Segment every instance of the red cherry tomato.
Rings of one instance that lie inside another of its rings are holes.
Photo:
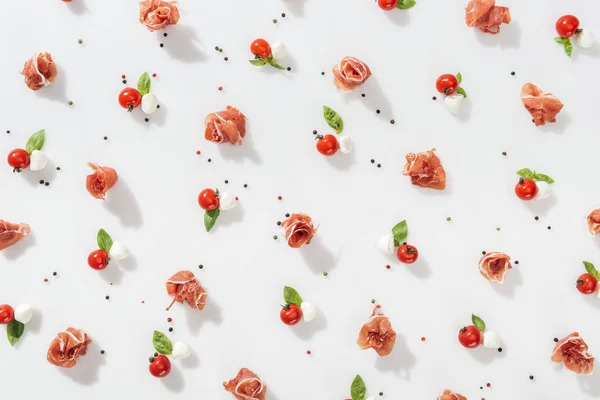
[[[61,0],[64,2],[70,2],[73,0]]]
[[[592,294],[597,290],[598,286],[598,281],[592,274],[587,273],[581,275],[578,279],[576,283],[578,289],[580,293],[585,294]]]
[[[271,54],[271,48],[267,41],[263,39],[260,38],[253,41],[250,46],[250,51],[251,49],[252,54],[261,58],[268,58]]]
[[[579,22],[578,18],[572,15],[564,15],[557,20],[555,26],[556,30],[560,37],[565,38],[569,38],[573,36],[577,31],[579,26]]]
[[[280,312],[280,317],[283,323],[287,325],[295,325],[301,320],[302,316],[302,312],[300,307],[295,304],[289,304],[284,306]]]
[[[471,326],[464,327],[459,331],[458,338],[459,341],[462,346],[472,349],[477,347],[481,344],[482,340],[482,335],[478,328],[473,325],[469,325]]]
[[[515,187],[515,193],[520,199],[525,200],[532,200],[537,193],[538,189],[536,183],[532,179],[524,178],[520,178],[518,182]]]
[[[219,207],[220,202],[215,190],[211,189],[205,189],[200,192],[198,198],[198,202],[201,208],[205,210],[210,211],[215,209]]]
[[[411,264],[415,262],[418,258],[418,252],[417,248],[411,245],[405,243],[397,249],[397,256],[400,261],[407,264]]]
[[[336,153],[339,148],[339,143],[336,137],[330,133],[326,135],[317,137],[317,143],[316,147],[318,151],[322,154],[326,156],[330,156]]]
[[[381,9],[388,11],[394,9],[398,3],[398,0],[378,0],[378,4]]]
[[[450,74],[444,74],[437,78],[436,87],[439,92],[446,95],[452,95],[457,90],[458,86],[458,80],[454,75]]]
[[[161,378],[166,377],[170,372],[171,368],[171,364],[169,359],[164,355],[159,355],[153,358],[155,359],[150,363],[149,367],[149,371],[154,377]]]
[[[15,172],[20,172],[20,170],[29,167],[30,163],[30,156],[25,149],[14,149],[8,154],[7,161],[9,165],[13,168]]]
[[[10,305],[6,304],[2,304],[1,306],[0,304],[0,324],[7,324],[13,320],[14,318],[14,310]]]
[[[109,255],[103,250],[99,249],[90,253],[88,257],[88,265],[93,269],[98,270],[102,270],[106,268],[108,264],[109,260]]]
[[[135,108],[139,106],[141,102],[141,96],[137,89],[128,87],[128,88],[123,89],[120,93],[118,98],[119,104],[130,112]]]

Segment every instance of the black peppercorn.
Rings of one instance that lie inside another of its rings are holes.
[[[512,71],[511,74],[513,76],[516,74],[515,71]]]
[[[104,297],[106,298],[104,299],[109,300],[110,297],[108,295]]]
[[[536,221],[540,219],[538,218],[540,217],[536,216],[534,218]]]
[[[212,160],[210,158],[206,161],[211,162]]]
[[[378,168],[381,168],[381,164],[379,162],[377,165]]]
[[[515,264],[518,265],[519,263],[518,259],[517,261],[516,259]]]
[[[155,358],[154,357],[150,357],[149,360],[150,363],[154,362]]]
[[[166,33],[164,33],[163,36],[166,37],[169,35]]]
[[[316,135],[318,133],[317,130],[313,130],[313,134]]]
[[[291,71],[291,67],[287,67],[287,71]]]
[[[61,167],[56,167],[56,170],[60,171],[61,169]]]
[[[380,110],[378,108],[376,111],[377,114],[380,114]]]
[[[373,164],[375,161],[376,160],[372,159],[369,161]]]
[[[226,180],[224,182],[225,184],[229,184],[227,183],[230,181]]]
[[[160,43],[160,46],[161,48],[165,46],[164,45],[163,43]]]
[[[482,251],[482,255],[485,255],[486,253],[486,251]]]
[[[167,330],[169,330],[169,332],[173,332],[173,328],[171,327]]]
[[[557,342],[560,340],[557,338],[552,339],[555,341],[553,342]]]
[[[40,184],[44,184],[44,180],[40,180],[39,182]]]
[[[362,95],[361,93],[361,97],[365,97],[367,96],[363,93]]]
[[[247,188],[249,186],[246,184],[244,184],[244,188]]]
[[[533,374],[532,376],[531,374],[529,377],[530,380],[533,380],[534,378]]]
[[[280,226],[281,224],[281,222],[279,221],[277,221],[277,225]]]
[[[286,218],[289,218],[291,216],[289,215],[291,214],[287,213],[285,214]]]
[[[49,182],[45,182],[45,186],[49,186],[51,184]]]
[[[53,272],[53,276],[56,276],[57,274],[57,272]]]
[[[287,16],[285,15],[287,14],[283,13],[280,15],[284,18]]]
[[[434,96],[433,95],[432,100],[437,100],[437,98],[438,97]]]
[[[504,350],[502,348],[498,348],[498,352],[502,352]]]
[[[321,75],[325,75],[325,72],[321,72]]]
[[[199,266],[199,269],[203,269],[203,265],[201,263]]]
[[[224,61],[228,61],[228,57],[224,57]]]
[[[124,84],[128,83],[127,82],[127,80],[123,79],[122,82]]]
[[[105,354],[105,351],[103,350],[102,349],[100,353],[102,354]]]

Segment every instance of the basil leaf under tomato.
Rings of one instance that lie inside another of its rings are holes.
[[[474,314],[472,314],[472,322],[473,324],[479,331],[484,332],[486,328],[486,324],[485,323],[481,318]]]
[[[137,84],[138,91],[142,97],[143,96],[149,93],[151,88],[151,81],[150,76],[148,72],[144,72],[140,77]]]
[[[216,208],[216,209],[208,211],[205,212],[204,217],[204,222],[207,233],[208,232],[213,228],[216,222],[216,221],[220,215],[220,208]]]
[[[407,237],[408,233],[408,229],[406,220],[404,220],[396,224],[392,229],[393,236],[394,238],[394,243],[395,247],[399,247],[405,240]]]
[[[7,328],[7,337],[11,345],[14,346],[20,339],[24,332],[24,324],[14,319],[8,323]]]
[[[352,400],[364,400],[366,395],[366,387],[364,382],[360,375],[356,375],[356,376],[352,383],[351,388],[351,394]]]
[[[170,355],[173,349],[172,344],[168,337],[162,333],[158,331],[154,331],[153,336],[153,345],[157,352],[161,354]]]
[[[299,293],[294,289],[292,287],[284,286],[283,297],[284,295],[284,300],[286,304],[294,304],[300,307],[303,301]]]
[[[278,69],[285,70],[286,68],[277,63],[277,62],[273,57],[269,57],[265,59],[268,64]]]
[[[342,133],[343,129],[344,129],[344,125],[343,121],[341,117],[336,111],[331,108],[327,106],[323,106],[323,115],[325,119],[329,126],[336,130],[337,135],[338,134]]]
[[[33,151],[38,150],[38,151],[42,149],[44,145],[45,139],[45,130],[43,129],[31,135],[26,144],[26,149],[27,153],[31,155]]]
[[[268,62],[264,59],[252,59],[254,60],[249,60],[250,63],[255,66],[263,66]]]
[[[108,233],[103,229],[98,230],[97,239],[97,243],[99,248],[103,250],[107,253],[109,253],[111,248],[112,248],[113,243],[112,239]]]

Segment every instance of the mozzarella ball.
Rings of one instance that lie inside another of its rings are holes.
[[[444,103],[449,110],[453,113],[458,113],[461,105],[464,99],[464,96],[460,94],[457,93],[453,93],[455,94],[450,95],[445,98]]]
[[[229,210],[236,207],[237,205],[237,201],[235,196],[226,192],[224,192],[219,195],[219,205],[220,209],[224,211]]]
[[[48,159],[48,158],[45,152],[39,150],[35,150],[31,153],[30,158],[30,169],[31,171],[35,171],[42,170],[47,165]]]
[[[380,251],[384,254],[394,254],[395,248],[394,238],[392,234],[386,234],[388,235],[383,235],[379,240],[377,246]]]
[[[24,304],[17,306],[14,310],[14,319],[23,324],[27,324],[32,318],[33,314],[33,310],[31,305],[29,304]]]
[[[353,148],[353,143],[350,137],[347,136],[343,136],[338,139],[339,147],[340,151],[345,154],[347,154],[351,152]]]
[[[124,259],[128,257],[129,253],[127,249],[122,243],[118,241],[114,241],[110,249],[110,257],[118,261]]]
[[[491,348],[498,349],[500,346],[500,341],[499,337],[495,332],[491,331],[485,331],[483,334],[483,339],[482,346],[486,348]]]
[[[271,47],[272,57],[276,60],[280,59],[286,56],[287,52],[285,45],[281,42],[275,42],[271,44]]]
[[[538,190],[535,197],[533,198],[536,200],[541,200],[549,198],[552,194],[552,190],[551,185],[546,182],[542,181],[537,181],[536,184]]]
[[[182,359],[186,358],[190,356],[192,352],[191,348],[186,344],[180,341],[176,341],[173,345],[172,354],[171,354],[174,359]]]
[[[583,48],[589,48],[593,46],[595,44],[596,38],[593,32],[589,30],[585,29],[580,32],[581,33],[575,35],[574,41],[577,46]]]
[[[318,310],[315,304],[311,302],[307,301],[303,301],[301,304],[301,309],[303,316],[303,318],[306,323],[310,322],[315,319],[318,313]]]
[[[141,107],[143,112],[148,115],[152,114],[156,111],[158,103],[158,101],[155,95],[151,93],[146,93],[142,98]]]

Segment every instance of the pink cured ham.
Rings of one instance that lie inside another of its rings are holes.
[[[359,333],[357,343],[362,350],[371,348],[375,350],[380,357],[388,356],[392,351],[395,344],[396,334],[391,325],[389,318],[380,313],[378,308],[375,307],[371,316],[363,325]]]
[[[588,353],[588,347],[584,340],[580,337],[578,333],[575,332],[556,343],[551,358],[552,362],[562,362],[566,368],[578,374],[591,375],[594,370],[594,357]]]
[[[497,34],[500,30],[501,23],[510,23],[511,19],[509,7],[495,6],[495,0],[471,0],[466,7],[466,24],[470,27],[477,27],[484,32],[493,34]]]
[[[166,285],[167,293],[171,296],[173,296],[173,300],[167,308],[168,311],[176,301],[183,304],[184,301],[188,303],[190,307],[200,310],[205,308],[208,296],[204,289],[200,284],[191,271],[182,270],[173,275],[167,282]]]
[[[4,220],[0,220],[0,251],[1,251],[17,243],[31,232],[29,224],[19,223],[12,223]]]
[[[531,83],[527,83],[522,87],[521,94],[521,99],[523,102],[525,107],[529,112],[533,118],[535,125],[538,126],[543,125],[547,122],[553,123],[556,122],[556,115],[562,110],[563,106],[562,102],[555,96],[550,93],[544,93],[538,87]]]
[[[57,76],[57,69],[50,53],[44,52],[33,54],[33,56],[25,63],[21,73],[24,77],[27,87],[32,90],[36,91],[51,84]]]
[[[493,282],[504,283],[506,272],[510,269],[512,269],[509,256],[503,253],[497,252],[486,253],[480,260],[478,267],[482,276],[488,280]]]
[[[281,225],[285,231],[286,239],[289,246],[293,248],[299,248],[310,243],[317,229],[312,222],[312,218],[307,215],[303,214],[292,214],[289,218],[283,221]]]
[[[413,185],[440,190],[445,189],[446,183],[446,174],[440,160],[435,153],[435,148],[426,152],[416,153],[410,153],[406,154],[406,158],[407,162],[402,175],[410,176]]]
[[[139,2],[140,12],[139,20],[143,24],[151,31],[159,30],[169,25],[174,25],[178,23],[180,16],[177,6],[177,1],[149,0],[142,0]]]
[[[241,145],[246,134],[246,117],[237,109],[228,105],[225,110],[220,111],[208,114],[205,118],[205,139],[217,143],[231,142],[234,145]]]
[[[587,222],[589,231],[592,236],[594,236],[600,234],[600,209],[594,209],[587,217]]]
[[[236,377],[232,379],[228,382],[224,382],[223,385],[225,390],[231,393],[239,400],[265,400],[267,390],[267,386],[263,384],[262,380],[253,372],[246,368],[241,368]]]
[[[467,398],[461,395],[450,390],[446,390],[436,399],[439,400],[467,400]]]
[[[365,83],[367,79],[371,76],[371,72],[367,64],[356,58],[346,56],[332,70],[334,77],[334,83],[337,88],[343,91],[350,91],[359,87]]]
[[[86,188],[91,195],[95,198],[104,200],[106,196],[107,191],[115,185],[118,179],[116,171],[112,168],[91,163],[87,165],[94,170],[92,174],[87,176],[86,181]]]
[[[65,330],[65,331],[58,333],[54,340],[50,344],[47,354],[47,360],[52,364],[60,367],[71,368],[75,366],[79,358],[87,353],[87,346],[92,342],[85,332],[81,330],[70,327]]]

